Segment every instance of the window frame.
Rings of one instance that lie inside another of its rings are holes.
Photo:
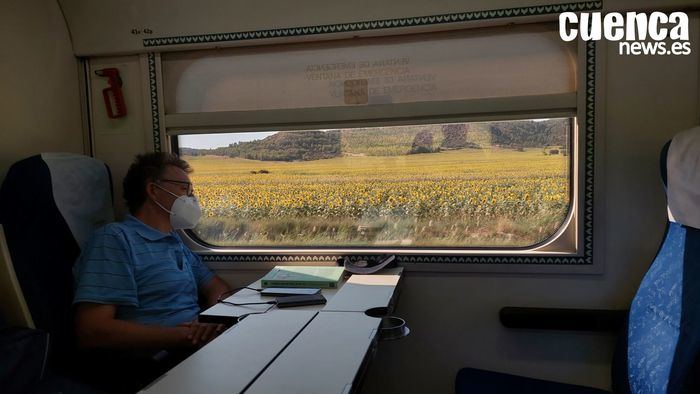
[[[408,103],[371,106],[376,108],[368,112],[366,107],[331,107],[316,109],[285,109],[265,111],[233,111],[209,113],[163,114],[164,137],[171,142],[164,144],[165,150],[177,151],[177,135],[194,133],[249,131],[291,130],[326,128],[385,126],[404,124],[467,122],[526,119],[552,117],[571,117],[577,121],[572,129],[570,208],[565,224],[543,245],[517,250],[511,248],[500,250],[466,248],[459,250],[440,248],[403,249],[397,253],[400,264],[412,271],[449,272],[602,273],[602,264],[594,264],[592,243],[593,213],[593,190],[592,167],[594,163],[593,153],[595,124],[595,43],[579,41],[577,49],[577,89],[576,93],[536,96],[475,99],[440,102]],[[182,232],[183,240],[214,268],[231,268],[231,263],[240,268],[261,269],[280,264],[297,264],[301,262],[329,263],[342,254],[364,259],[381,253],[382,249],[343,248],[242,248],[209,247],[199,242],[191,232]],[[551,250],[561,246],[564,235],[569,245],[574,245],[576,252],[558,252]],[[150,54],[149,61],[153,59],[160,66],[155,54]],[[344,113],[343,120],[337,120],[340,112]]]

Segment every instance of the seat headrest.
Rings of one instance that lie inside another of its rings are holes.
[[[672,140],[668,149],[667,162],[667,191],[669,220],[686,226],[700,229],[700,125],[691,129],[678,133]]]
[[[103,162],[86,156],[67,153],[42,153],[41,157],[48,167],[51,177],[53,196],[57,207],[70,229],[81,250],[95,229],[114,220],[112,203],[110,175],[107,168]]]

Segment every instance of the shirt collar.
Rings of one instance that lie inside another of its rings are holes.
[[[127,214],[123,222],[125,224],[133,229],[142,237],[151,241],[156,241],[172,235],[175,233],[165,233],[158,230],[144,223],[137,218],[129,214]]]

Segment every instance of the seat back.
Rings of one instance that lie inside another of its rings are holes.
[[[0,189],[0,222],[3,226],[12,264],[35,326],[51,333],[52,361],[68,359],[74,348],[72,313],[73,284],[72,267],[80,253],[80,249],[94,229],[113,220],[113,202],[109,169],[104,163],[86,156],[63,153],[47,153],[27,158],[14,164],[9,170]]]
[[[662,162],[662,175],[665,182],[669,204],[669,222],[664,241],[633,299],[629,315],[626,349],[627,353],[626,362],[629,390],[634,393],[669,393],[696,392],[699,376],[693,373],[697,368],[697,360],[700,353],[700,229],[700,127],[698,127],[677,135],[664,150],[666,157]]]

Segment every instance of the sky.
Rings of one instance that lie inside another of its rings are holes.
[[[178,143],[180,148],[208,149],[220,147],[225,147],[232,143],[239,142],[258,140],[274,134],[277,132],[247,132],[245,133],[204,134],[188,135],[182,135],[177,138],[179,138]]]

